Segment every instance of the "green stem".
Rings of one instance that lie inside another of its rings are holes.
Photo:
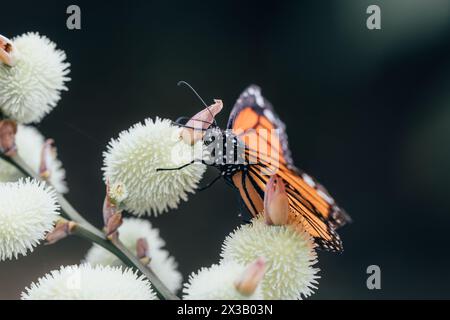
[[[115,247],[123,254],[122,261],[129,261],[131,265],[139,266],[139,269],[143,269],[145,271],[144,274],[147,278],[151,280],[153,287],[158,288],[159,295],[168,300],[179,300],[179,298],[168,289],[154,272],[151,268],[146,267],[137,257],[128,250],[126,248],[120,240],[117,238],[111,240]]]
[[[155,290],[161,298],[169,300],[179,300],[179,298],[170,291],[154,273],[151,269],[146,266],[132,253],[117,239],[110,240],[105,237],[104,233],[91,224],[67,201],[63,195],[57,193],[63,216],[77,223],[77,226],[72,233],[78,236],[98,244],[115,255],[127,266],[139,270],[152,284]],[[42,178],[33,170],[17,155],[11,156],[7,156],[0,152],[0,158],[1,158],[14,166],[26,176],[33,178],[37,180],[42,180]]]
[[[146,266],[134,255],[117,239],[108,240],[102,235],[101,237],[79,224],[78,224],[73,228],[71,229],[71,233],[84,239],[86,239],[99,245],[115,255],[127,266],[138,269],[143,275],[149,279],[160,297],[161,298],[171,300],[178,300],[178,297],[168,290],[151,269]]]

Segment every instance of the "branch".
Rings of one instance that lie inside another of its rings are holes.
[[[178,300],[179,298],[170,291],[153,272],[152,270],[145,265],[133,254],[118,240],[109,240],[105,238],[103,234],[99,236],[81,225],[82,224],[77,224],[71,231],[72,234],[95,243],[114,254],[125,264],[130,267],[138,269],[144,276],[148,278],[160,297],[169,300]]]
[[[91,224],[67,201],[63,195],[57,193],[59,203],[61,207],[63,216],[77,223],[77,225],[72,233],[78,236],[93,242],[101,246],[115,255],[127,266],[139,270],[152,284],[159,296],[168,300],[179,300],[179,298],[170,291],[154,273],[154,272],[145,265],[132,253],[117,239],[109,239],[105,237],[104,233]],[[42,178],[27,165],[18,155],[7,156],[0,151],[0,158],[1,158],[14,166],[25,175],[38,180],[42,180]]]

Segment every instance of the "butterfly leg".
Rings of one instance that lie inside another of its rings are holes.
[[[251,223],[251,217],[247,209],[244,201],[238,191],[237,198],[238,212],[238,216],[242,221],[243,223],[247,224]]]
[[[162,171],[171,171],[180,170],[193,164],[196,162],[199,162],[196,160],[192,160],[192,161],[183,165],[179,167],[171,168],[157,168],[156,170],[157,172]]]
[[[197,191],[203,191],[209,188],[223,176],[221,174],[219,175],[213,179],[213,180],[203,187],[197,189]]]
[[[242,223],[246,224],[250,224],[251,222],[252,217],[249,215],[244,202],[239,196],[238,202],[239,212],[238,216],[242,221]]]
[[[233,189],[236,194],[236,197],[238,209],[238,216],[242,221],[244,223],[251,223],[249,216],[248,211],[242,198],[240,195],[239,190],[229,179],[225,178],[225,182]]]

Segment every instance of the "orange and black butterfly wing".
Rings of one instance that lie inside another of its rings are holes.
[[[336,233],[334,219],[330,217],[338,211],[340,216],[342,212],[337,206],[332,206],[324,202],[323,198],[317,196],[310,188],[303,184],[305,178],[287,169],[284,165],[280,164],[280,168],[276,173],[282,178],[285,183],[289,200],[290,210],[289,223],[302,229],[307,231],[315,240],[319,247],[326,250],[338,252],[342,251],[342,243],[338,234]],[[260,190],[259,197],[250,197],[257,203],[263,206],[262,200],[264,196],[263,193],[271,176],[261,174],[261,170],[265,170],[264,164],[251,165],[248,170],[247,179],[255,185],[254,189]]]
[[[236,102],[231,112],[227,128],[243,140],[247,139],[251,140],[253,135],[258,135],[258,130],[276,130],[278,134],[279,155],[281,160],[289,166],[294,166],[290,150],[288,144],[288,140],[284,124],[276,114],[270,102],[265,99],[261,94],[260,88],[255,85],[251,85],[242,93]]]
[[[301,226],[311,234],[321,248],[333,251],[342,251],[342,244],[335,230],[349,221],[348,215],[336,205],[335,201],[328,193],[324,187],[311,177],[294,166],[290,152],[284,124],[275,113],[272,106],[261,94],[259,87],[251,86],[241,94],[234,107],[229,120],[228,127],[244,144],[257,138],[261,129],[277,131],[277,135],[262,139],[263,143],[267,143],[271,146],[266,154],[259,152],[253,148],[246,148],[244,152],[247,160],[253,160],[253,164],[249,165],[247,170],[236,173],[231,177],[231,181],[238,190],[247,208],[254,217],[262,212],[265,187],[271,174],[277,173],[286,182],[290,206],[290,222]]]

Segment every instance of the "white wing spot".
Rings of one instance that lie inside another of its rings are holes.
[[[302,176],[305,182],[310,186],[314,188],[316,185],[314,181],[311,176],[308,176],[310,175],[304,173]]]
[[[270,122],[275,123],[275,119],[276,120],[273,113],[270,111],[272,110],[266,109],[264,110],[264,114]]]
[[[263,107],[264,105],[264,100],[260,93],[259,93],[255,95],[256,102],[259,106]]]
[[[320,196],[326,201],[330,204],[334,204],[334,199],[330,196],[321,190],[319,188],[317,191]]]

